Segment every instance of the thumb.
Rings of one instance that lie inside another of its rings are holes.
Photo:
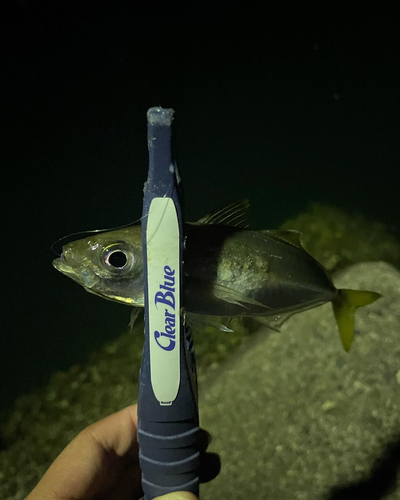
[[[184,491],[177,491],[175,492],[169,493],[165,495],[154,498],[153,500],[198,500],[197,496],[190,492]]]

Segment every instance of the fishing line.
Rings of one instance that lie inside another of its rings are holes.
[[[166,212],[167,208],[167,206],[165,206],[163,210],[163,216],[160,217],[159,224],[154,232],[148,240],[148,242],[151,242],[152,238],[154,237],[161,226],[162,224],[162,220]],[[169,191],[168,190],[166,194],[164,194],[164,198],[170,198],[172,197],[173,189],[174,189],[173,186],[170,186]],[[147,218],[152,212],[153,214],[154,208],[152,211],[151,209],[151,205],[149,208],[149,213],[148,211]],[[177,175],[177,172],[175,168],[175,172]],[[178,176],[177,179],[180,179]],[[142,219],[144,218],[143,216]]]
[[[82,36],[82,25],[85,36],[98,44],[96,46],[101,46],[107,51],[127,69],[132,73],[134,73],[133,67],[122,57],[120,53],[111,46],[98,32],[99,30],[87,21],[82,18],[77,11],[64,1],[63,2],[65,11],[69,13],[70,17],[76,21],[76,25],[81,25],[80,33]],[[143,216],[134,221],[120,226],[110,228],[93,230],[80,231],[69,234],[56,240],[51,246],[51,251],[55,253],[56,255],[61,256],[61,251],[60,253],[55,249],[56,245],[61,245],[61,249],[66,242],[72,238],[94,234],[117,230],[132,226],[143,221]],[[135,80],[141,83],[142,86],[153,95],[156,95],[154,87],[139,74],[135,71]],[[170,197],[171,192],[168,192],[164,195]],[[88,28],[92,32],[88,37]],[[170,186],[169,191],[173,190]]]
[[[83,236],[81,237],[89,236],[93,234],[115,231],[121,229],[134,226],[134,225],[139,224],[147,217],[149,216],[149,212],[148,214],[137,219],[132,222],[119,226],[109,228],[92,230],[87,230],[71,233],[58,239],[52,243],[51,247],[51,251],[60,257],[62,252],[56,251],[55,247],[57,244],[61,244],[61,249],[64,244],[73,237],[75,239],[71,240],[75,242],[76,236]],[[164,196],[165,197],[171,197],[172,192],[172,188],[171,186]]]
[[[84,33],[86,36],[85,38],[95,42],[94,46],[101,46],[105,49],[127,69],[134,74],[136,81],[140,82],[143,87],[152,95],[156,95],[155,88],[139,74],[135,72],[132,66],[122,57],[120,53],[113,48],[98,32],[100,31],[80,16],[78,12],[74,9],[67,2],[63,1],[64,8],[71,18],[75,20],[77,27],[80,23],[80,34]],[[72,233],[60,238],[51,244],[51,251],[59,256],[62,254],[55,250],[56,245],[61,244],[61,247],[72,237],[88,235],[121,229],[123,228],[132,226],[142,221],[144,217],[140,217],[139,219],[124,225],[111,228],[94,230],[81,231]],[[170,191],[164,195],[170,197]],[[91,34],[88,33],[88,28],[91,32]]]
[[[51,249],[54,253],[60,257],[61,253],[57,252],[54,247],[62,241],[61,247],[71,238],[76,236],[85,235],[89,235],[98,233],[102,233],[112,231],[114,231],[128,227],[134,226],[136,224],[141,222],[144,218],[143,216],[134,221],[120,226],[110,228],[93,230],[80,231],[72,233],[58,239],[51,244]],[[75,241],[75,237],[72,241]]]

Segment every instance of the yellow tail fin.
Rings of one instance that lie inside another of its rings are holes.
[[[381,297],[379,293],[368,291],[361,291],[345,289],[340,289],[336,298],[332,303],[335,316],[339,330],[340,336],[345,350],[349,351],[353,341],[354,331],[354,315],[356,310],[360,307],[366,306]]]

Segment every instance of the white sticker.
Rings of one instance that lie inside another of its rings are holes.
[[[148,281],[149,324],[150,348],[150,368],[152,388],[156,398],[163,405],[170,405],[176,398],[180,383],[180,298],[179,294],[180,282],[180,263],[179,252],[180,240],[178,220],[175,205],[172,198],[154,198],[151,203],[148,216],[146,240],[147,246]]]

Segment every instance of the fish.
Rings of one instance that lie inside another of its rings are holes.
[[[268,327],[277,331],[293,315],[331,301],[343,348],[348,352],[353,342],[355,314],[356,310],[377,300],[381,295],[373,291],[342,289],[337,289],[325,268],[303,248],[298,230],[250,230],[248,223],[250,204],[248,200],[240,200],[222,209],[217,210],[193,223],[185,223],[184,282],[184,312],[186,321],[193,325],[217,325],[221,330],[230,331],[227,324],[231,318],[251,317]],[[53,261],[53,266],[59,271],[84,287],[87,291],[103,298],[134,307],[133,317],[144,305],[143,265],[141,223],[110,230],[99,231],[63,245],[61,256]]]

